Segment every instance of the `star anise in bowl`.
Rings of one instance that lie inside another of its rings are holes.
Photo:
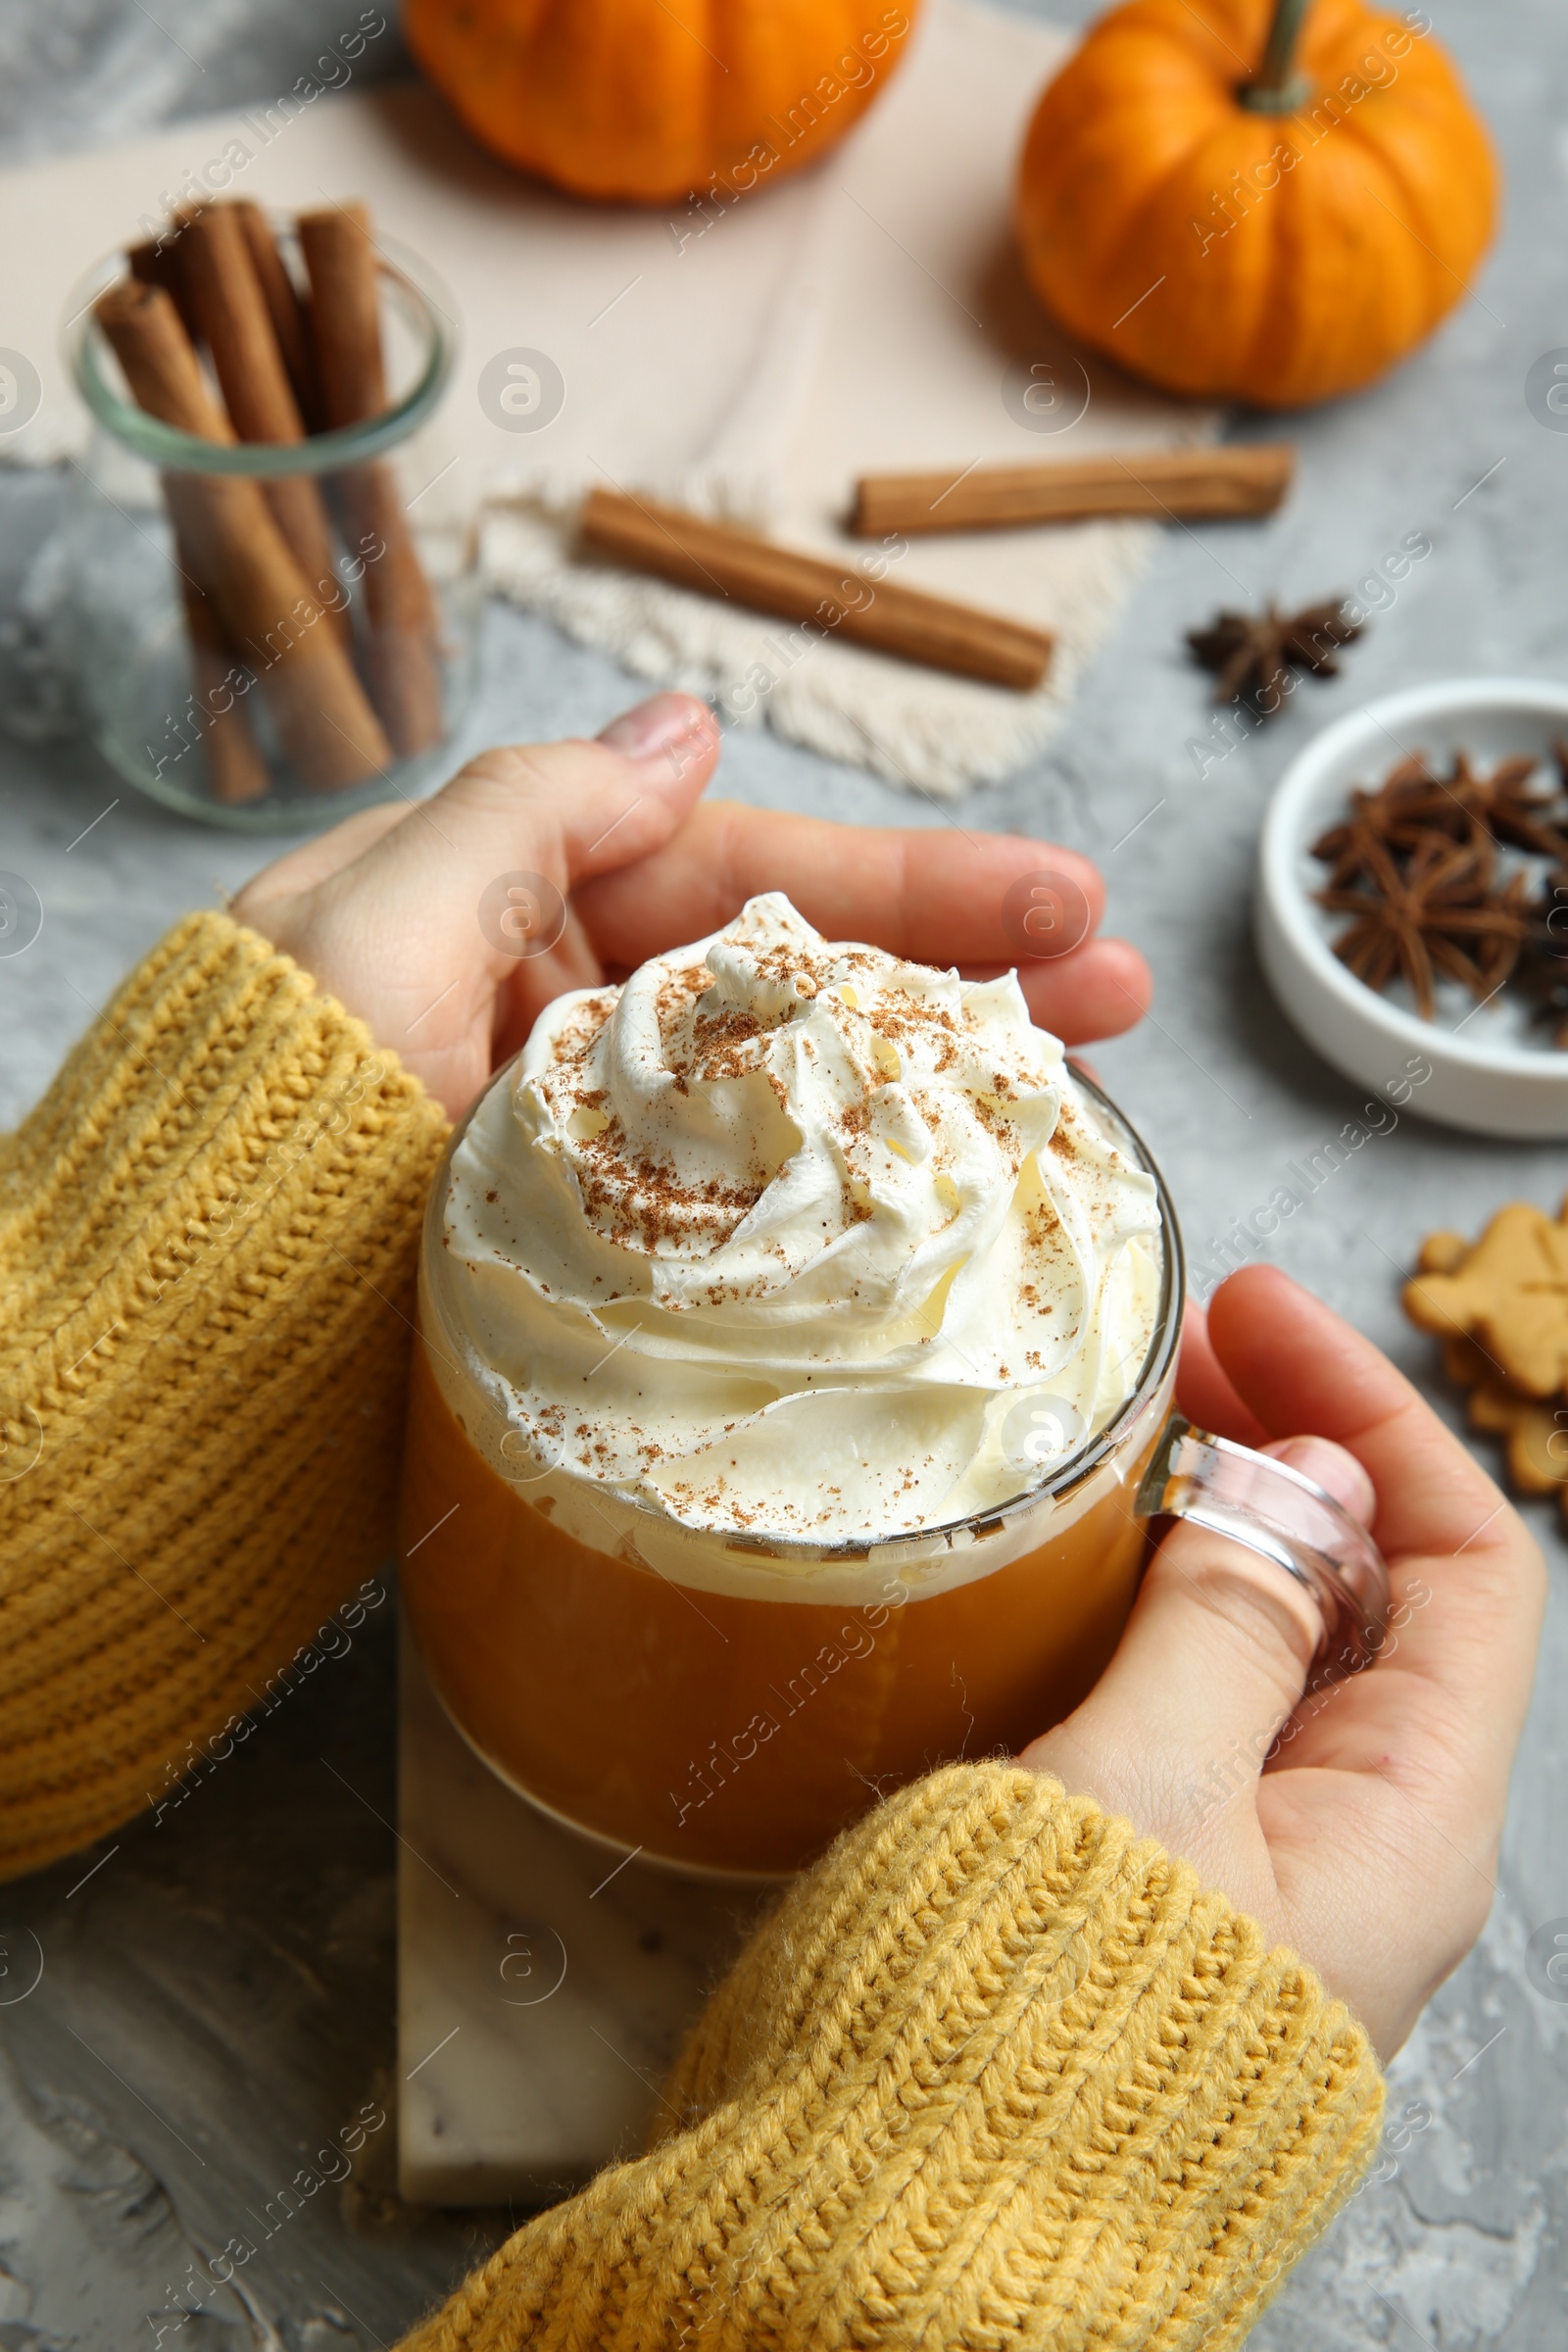
[[[1278,714],[1295,683],[1294,670],[1324,677],[1338,674],[1337,653],[1360,634],[1362,623],[1349,620],[1345,598],[1326,600],[1285,616],[1271,600],[1260,616],[1223,609],[1207,627],[1187,632],[1187,642],[1195,660],[1217,676],[1212,698],[1216,706],[1239,701],[1262,720]]]
[[[1488,774],[1479,772],[1466,753],[1458,751],[1447,778],[1428,774],[1425,790],[1406,790],[1401,799],[1402,820],[1463,838],[1474,824],[1483,825],[1495,842],[1560,862],[1568,859],[1568,815],[1559,787],[1538,785],[1541,762],[1531,754],[1503,760]]]
[[[1382,845],[1397,858],[1412,853],[1431,837],[1449,828],[1432,823],[1432,800],[1444,790],[1422,755],[1412,755],[1393,769],[1380,789],[1352,788],[1348,816],[1324,832],[1312,846],[1312,856],[1331,866],[1330,887],[1342,887],[1366,871],[1370,844]],[[1473,822],[1468,834],[1479,855],[1484,855],[1483,843],[1490,847],[1491,835]]]
[[[1480,1004],[1516,980],[1538,1003],[1536,1018],[1551,1022],[1556,1044],[1568,1046],[1568,760],[1559,748],[1557,781],[1542,786],[1539,760],[1529,756],[1504,760],[1487,774],[1460,751],[1445,775],[1423,755],[1411,755],[1395,767],[1377,790],[1353,789],[1346,816],[1312,844],[1312,855],[1331,869],[1316,902],[1327,910],[1352,918],[1334,942],[1335,953],[1365,985],[1380,991],[1402,978],[1423,1019],[1434,1018],[1438,978],[1460,982]],[[1539,867],[1524,862],[1546,858],[1553,863],[1537,897]]]
[[[1381,992],[1396,974],[1404,980],[1423,1019],[1434,1018],[1436,973],[1461,981],[1480,1002],[1498,992],[1516,964],[1528,929],[1522,877],[1499,893],[1493,887],[1491,858],[1469,844],[1454,844],[1434,833],[1400,862],[1386,845],[1368,837],[1359,878],[1352,886],[1331,886],[1316,894],[1320,906],[1354,918],[1334,943],[1335,953],[1364,984]]]

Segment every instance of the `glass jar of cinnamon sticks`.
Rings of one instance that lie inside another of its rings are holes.
[[[246,831],[306,830],[391,796],[416,797],[443,774],[472,689],[480,603],[476,517],[462,489],[462,470],[431,426],[456,356],[449,302],[416,258],[374,237],[362,206],[337,204],[278,225],[249,202],[217,203],[176,220],[161,239],[107,262],[75,296],[66,337],[76,383],[97,422],[91,453],[76,476],[67,538],[79,689],[91,733],[120,775],[154,798],[194,816]]]

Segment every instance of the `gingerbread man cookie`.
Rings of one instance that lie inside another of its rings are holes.
[[[1471,1392],[1468,1414],[1475,1428],[1505,1437],[1508,1467],[1516,1492],[1533,1495],[1556,1492],[1564,1511],[1568,1515],[1568,1405],[1520,1397],[1499,1384],[1484,1381]]]
[[[1416,1324],[1449,1342],[1467,1341],[1480,1351],[1494,1381],[1526,1398],[1548,1399],[1568,1388],[1568,1203],[1555,1220],[1534,1204],[1515,1202],[1498,1211],[1473,1249],[1452,1233],[1436,1234],[1423,1246],[1420,1274],[1404,1288],[1405,1310]]]

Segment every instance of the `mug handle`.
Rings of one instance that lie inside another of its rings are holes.
[[[1224,1536],[1282,1568],[1314,1601],[1323,1629],[1314,1663],[1316,1681],[1357,1672],[1373,1662],[1387,1633],[1390,1599],[1388,1568],[1371,1534],[1327,1492],[1288,1464],[1200,1428],[1174,1414],[1160,1437],[1132,1507],[1139,1518],[1172,1515]]]

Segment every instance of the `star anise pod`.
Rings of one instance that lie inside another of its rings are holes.
[[[1377,790],[1351,789],[1348,816],[1323,833],[1312,846],[1310,854],[1332,867],[1328,887],[1341,887],[1365,872],[1368,841],[1385,845],[1400,857],[1416,849],[1440,830],[1429,819],[1430,798],[1436,782],[1423,757],[1415,755],[1398,764]]]
[[[1483,983],[1478,993],[1489,999],[1511,979],[1523,956],[1531,928],[1530,883],[1525,872],[1514,873],[1501,890],[1491,889],[1480,911],[1487,919],[1484,924],[1459,924],[1461,934],[1467,930],[1474,943],[1472,952]]]
[[[1396,974],[1403,978],[1423,1018],[1434,1017],[1436,973],[1457,979],[1481,1001],[1498,991],[1511,973],[1529,929],[1522,876],[1497,896],[1492,890],[1492,867],[1471,843],[1456,844],[1435,835],[1422,840],[1403,867],[1385,844],[1367,835],[1361,880],[1352,887],[1331,885],[1316,896],[1327,911],[1348,914],[1353,918],[1334,944],[1336,954],[1366,986],[1382,991]]]
[[[1188,631],[1187,642],[1196,662],[1217,674],[1212,700],[1217,706],[1239,700],[1261,719],[1277,715],[1292,685],[1292,669],[1321,676],[1338,674],[1337,652],[1360,634],[1361,624],[1348,619],[1344,599],[1332,599],[1284,616],[1271,601],[1260,617],[1223,609],[1206,628]]]
[[[1466,753],[1459,751],[1448,778],[1433,778],[1428,793],[1404,800],[1404,814],[1418,822],[1425,822],[1456,839],[1464,837],[1472,823],[1482,824],[1494,840],[1560,862],[1568,858],[1568,806],[1559,792],[1536,786],[1541,761],[1528,754],[1503,760],[1489,774],[1478,773]]]

